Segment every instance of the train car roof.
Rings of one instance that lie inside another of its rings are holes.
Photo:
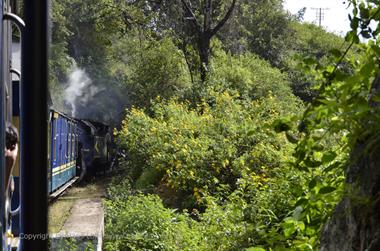
[[[58,114],[64,117],[73,121],[77,122],[77,120],[76,119],[71,117],[67,115],[52,108],[50,108],[50,111]]]

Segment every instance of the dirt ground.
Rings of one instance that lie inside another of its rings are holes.
[[[48,232],[52,234],[53,233],[58,233],[62,228],[66,220],[69,216],[72,208],[76,200],[80,199],[103,198],[105,195],[105,190],[107,186],[111,179],[106,177],[105,178],[97,178],[85,183],[81,184],[75,184],[64,192],[59,198],[55,200],[50,202],[48,216]]]

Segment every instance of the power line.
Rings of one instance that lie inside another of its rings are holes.
[[[316,18],[318,21],[319,27],[321,27],[322,23],[322,22],[324,19],[325,15],[325,11],[330,9],[328,8],[311,8],[312,10],[316,10]]]

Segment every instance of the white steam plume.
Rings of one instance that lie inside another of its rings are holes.
[[[101,91],[100,89],[92,84],[92,81],[84,70],[78,68],[78,67],[74,66],[69,76],[69,80],[66,87],[65,92],[65,100],[67,104],[71,106],[71,112],[73,117],[78,116],[77,112],[78,110],[78,106],[85,106],[97,93]]]

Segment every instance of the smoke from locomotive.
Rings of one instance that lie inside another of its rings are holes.
[[[86,107],[91,100],[93,99],[96,94],[103,90],[103,88],[100,88],[94,85],[92,81],[88,75],[84,70],[80,69],[76,66],[74,66],[69,76],[68,83],[65,90],[65,100],[66,104],[70,106],[71,110],[71,115],[75,117],[81,117],[78,113],[78,107]]]

